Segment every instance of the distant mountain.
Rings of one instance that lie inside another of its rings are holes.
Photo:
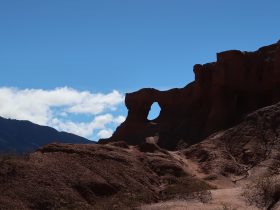
[[[64,143],[94,143],[87,139],[70,133],[64,132],[60,132],[51,127],[38,125],[28,121],[8,119],[0,117],[0,153],[6,152],[13,153],[23,153],[33,151],[46,144],[55,142]]]

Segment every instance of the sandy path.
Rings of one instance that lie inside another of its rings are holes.
[[[201,203],[200,201],[194,200],[187,201],[177,200],[162,202],[155,204],[143,206],[139,209],[146,210],[255,210],[259,209],[253,206],[248,206],[245,201],[241,195],[241,189],[239,188],[230,188],[228,189],[223,189],[211,190],[212,198],[212,200],[207,203]]]
[[[255,210],[259,209],[253,206],[248,206],[245,201],[241,194],[242,194],[242,189],[227,179],[223,179],[220,177],[211,183],[218,187],[218,189],[211,190],[212,199],[208,203],[203,203],[198,200],[174,200],[147,205],[140,207],[141,210]],[[173,157],[173,158],[178,160],[182,165],[184,170],[192,175],[202,179],[205,177],[205,174],[201,172],[197,164],[190,160],[183,158],[176,152],[169,152]]]

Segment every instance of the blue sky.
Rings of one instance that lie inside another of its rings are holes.
[[[24,100],[28,101],[31,94],[39,90],[48,96],[38,101],[36,109],[43,111],[40,105],[44,104],[44,113],[51,116],[42,116],[49,120],[32,120],[35,122],[49,125],[72,132],[81,123],[91,123],[97,116],[112,115],[110,123],[96,128],[86,137],[96,139],[97,132],[110,133],[117,125],[117,118],[127,114],[122,102],[124,93],[134,91],[143,87],[153,87],[161,89],[184,86],[194,79],[192,68],[194,64],[215,61],[217,52],[232,49],[251,51],[261,46],[273,43],[280,39],[279,14],[280,2],[276,0],[238,0],[234,1],[216,0],[207,1],[203,0],[144,0],[138,1],[126,0],[58,0],[0,0],[0,67],[1,71],[0,86],[7,95],[2,94],[2,100],[9,100],[11,104],[16,103],[21,99],[13,100],[19,95],[28,93]],[[47,100],[67,86],[65,95],[88,91],[92,100],[87,102],[82,96],[77,100],[69,100],[69,104],[62,104],[56,100],[52,105]],[[0,114],[7,117],[21,119],[25,116],[30,120],[39,113],[27,113],[29,104],[25,104],[20,109],[15,105],[9,105],[10,109],[0,106]],[[69,111],[81,101],[86,105],[95,107],[96,101],[94,94],[103,94],[106,102],[100,112],[85,110],[77,112]],[[106,101],[111,93],[116,97],[114,103]],[[58,126],[50,121],[58,118],[64,126]],[[71,122],[76,125],[70,129],[65,125]]]

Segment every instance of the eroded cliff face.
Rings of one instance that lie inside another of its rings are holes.
[[[217,61],[203,65],[198,64],[194,66],[195,81],[182,88],[163,91],[147,88],[131,93],[126,94],[125,104],[128,110],[128,115],[126,120],[116,130],[111,138],[100,142],[123,141],[133,145],[141,144],[147,140],[147,137],[156,137],[159,146],[169,149],[174,149],[183,144],[189,145],[199,142],[209,135],[216,131],[227,128],[236,124],[247,114],[262,107],[276,103],[280,100],[280,42],[275,44],[261,48],[254,52],[243,52],[236,50],[225,51],[217,54]],[[161,109],[159,117],[150,122],[147,118],[151,105],[157,101]]]

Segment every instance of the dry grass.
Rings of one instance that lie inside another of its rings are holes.
[[[171,200],[173,201],[161,202],[155,204],[143,206],[138,209],[141,210],[195,210],[219,210],[236,210],[239,209],[231,206],[232,205],[225,204],[221,204],[221,207],[216,207],[218,208],[203,205],[202,203],[196,203],[183,200]]]
[[[222,204],[222,207],[216,210],[237,210],[237,208],[231,206],[226,204]]]
[[[27,156],[4,155],[0,157],[0,209],[4,209],[9,205],[9,209],[101,209],[132,209],[145,203],[153,203],[159,201],[161,196],[159,193],[160,186],[164,184],[170,185],[164,181],[166,176],[170,176],[169,180],[175,179],[171,188],[166,187],[165,196],[175,197],[185,190],[178,190],[178,185],[183,183],[186,189],[190,184],[190,189],[197,189],[191,183],[179,181],[181,176],[187,176],[181,166],[179,161],[173,159],[169,154],[159,153],[141,153],[137,148],[131,149],[109,145],[81,145],[59,144],[46,145],[46,146],[40,150]]]
[[[161,202],[154,204],[150,205],[146,205],[139,208],[139,210],[176,210],[190,210],[193,208],[188,208],[185,200],[171,200],[173,201]],[[198,207],[197,209],[199,210]]]
[[[173,180],[173,184],[167,186],[161,193],[161,199],[163,200],[178,199],[197,199],[203,202],[207,202],[212,199],[211,198],[211,194],[209,190],[214,188],[205,182],[194,178],[189,176],[185,177],[180,177],[175,180]]]
[[[272,209],[275,204],[280,200],[280,178],[276,176],[268,176],[270,175],[263,177],[260,178],[255,182],[246,186],[245,187],[242,194],[246,199],[251,206],[253,204],[260,208]]]
[[[1,154],[0,157],[0,183],[3,182],[5,182],[12,177],[16,176],[16,175],[18,172],[19,167],[21,167],[22,163],[27,161],[29,159],[29,155],[28,154],[24,155],[8,154]]]

